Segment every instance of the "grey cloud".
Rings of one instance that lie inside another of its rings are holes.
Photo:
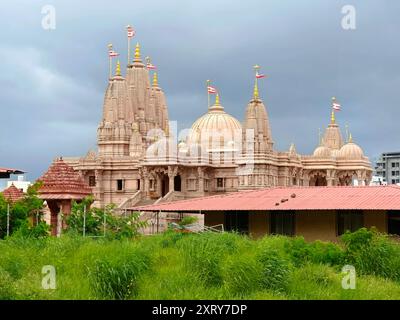
[[[337,117],[344,135],[344,125],[348,123],[355,139],[371,158],[383,151],[398,149],[399,133],[396,120],[400,118],[399,100],[400,70],[398,59],[400,47],[397,40],[400,24],[398,17],[400,3],[393,1],[267,1],[210,1],[154,1],[97,1],[95,6],[92,1],[8,1],[1,4],[3,32],[0,55],[3,66],[0,78],[1,121],[0,130],[0,165],[20,167],[30,172],[29,178],[35,179],[44,171],[55,156],[83,155],[96,144],[96,128],[102,112],[103,94],[106,86],[108,69],[106,47],[110,41],[121,54],[121,62],[126,62],[126,40],[124,30],[126,24],[131,23],[137,31],[136,39],[142,44],[142,56],[150,55],[158,67],[160,83],[166,93],[171,120],[178,120],[180,128],[185,128],[206,111],[207,99],[204,88],[206,79],[211,79],[221,92],[221,100],[227,111],[241,120],[252,93],[254,63],[260,64],[269,77],[260,83],[260,93],[268,108],[273,136],[278,150],[286,150],[293,141],[300,153],[311,153],[318,140],[317,131],[329,123],[330,97],[336,95],[344,107]],[[346,4],[354,4],[357,10],[357,31],[345,31],[340,27],[341,7]],[[46,4],[54,4],[57,15],[57,30],[44,32],[40,24],[40,8]]]

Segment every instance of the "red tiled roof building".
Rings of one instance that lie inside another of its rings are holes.
[[[269,188],[257,190],[237,192],[213,196],[179,201],[132,208],[132,210],[156,212],[159,218],[172,213],[200,214],[204,216],[204,224],[209,227],[222,226],[228,231],[235,230],[256,237],[261,237],[267,234],[276,234],[292,236],[301,236],[310,241],[317,240],[336,241],[338,237],[348,230],[353,232],[362,227],[370,228],[375,227],[381,232],[400,236],[400,186],[392,185],[388,186],[357,186],[289,187]]]
[[[65,217],[71,213],[72,200],[79,201],[92,194],[92,190],[89,186],[77,172],[63,161],[61,158],[55,160],[44,175],[37,180],[43,184],[39,189],[39,197],[46,201],[51,213],[51,221],[52,235],[60,236],[61,228],[66,228],[65,219],[62,218],[62,214]]]
[[[16,188],[14,184],[11,185],[11,186],[6,189],[2,192],[5,199],[10,202],[14,203],[18,201],[23,198],[24,194],[22,193],[24,192],[17,188]]]

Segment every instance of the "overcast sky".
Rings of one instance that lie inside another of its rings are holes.
[[[28,179],[34,180],[44,172],[56,156],[79,156],[96,147],[96,129],[101,117],[103,97],[108,75],[107,44],[111,42],[125,65],[126,57],[126,24],[133,25],[137,33],[134,40],[141,43],[143,57],[149,55],[158,68],[160,84],[166,93],[170,119],[177,120],[181,128],[186,128],[207,110],[205,80],[212,79],[214,85],[218,87],[225,110],[242,121],[246,105],[251,97],[254,77],[252,66],[258,63],[269,78],[260,81],[260,95],[267,106],[276,150],[285,151],[293,141],[299,153],[311,153],[318,142],[318,128],[324,128],[329,122],[331,96],[336,96],[342,105],[342,110],[336,115],[344,136],[345,123],[349,125],[354,139],[372,160],[382,152],[399,150],[400,92],[400,45],[399,41],[400,21],[400,2],[393,0],[331,1],[309,0],[245,0],[184,0],[74,1],[68,0],[50,1],[15,0],[0,2],[1,21],[0,54],[1,67],[0,78],[0,166],[15,167],[28,171]],[[43,16],[41,12],[43,5],[53,5],[56,11],[56,30],[43,30],[42,25]],[[341,23],[344,16],[341,11],[344,5],[353,5],[356,10],[356,30],[344,30]]]

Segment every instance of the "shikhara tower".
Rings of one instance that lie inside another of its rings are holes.
[[[109,79],[104,98],[103,111],[98,129],[98,152],[90,151],[86,156],[79,158],[64,158],[89,184],[93,189],[97,206],[115,203],[120,209],[127,210],[137,205],[210,195],[219,193],[276,186],[306,186],[368,184],[371,178],[372,169],[368,158],[364,156],[362,149],[355,143],[350,135],[344,142],[333,111],[330,122],[319,144],[312,155],[299,155],[293,143],[286,152],[275,151],[268,113],[272,110],[266,107],[259,92],[259,86],[256,81],[251,99],[243,109],[244,119],[242,123],[229,114],[229,107],[223,106],[223,100],[217,95],[216,100],[193,125],[187,137],[179,142],[169,128],[168,110],[165,96],[159,84],[157,73],[151,73],[142,59],[139,44],[134,49],[134,57],[127,66],[124,76],[121,71],[121,65],[117,63],[115,74]]]

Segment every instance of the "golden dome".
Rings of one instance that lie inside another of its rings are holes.
[[[225,112],[223,107],[219,103],[219,98],[217,94],[215,105],[211,106],[208,112],[193,123],[188,139],[189,144],[198,144],[204,147],[209,151],[215,151],[223,149],[232,149],[232,143],[240,143],[242,136],[242,127],[240,123],[237,119]]]
[[[339,156],[340,158],[351,159],[362,159],[364,156],[363,150],[356,144],[351,141],[350,141],[341,148],[339,152]]]
[[[329,148],[322,145],[316,148],[313,153],[313,156],[318,157],[325,158],[329,158],[331,155],[331,150]]]

